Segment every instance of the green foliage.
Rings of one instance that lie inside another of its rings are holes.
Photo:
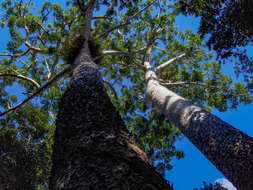
[[[213,107],[225,112],[229,107],[234,109],[242,102],[247,103],[251,102],[250,94],[243,83],[234,83],[231,78],[221,72],[221,63],[212,61],[212,53],[206,52],[200,36],[188,29],[184,31],[178,31],[174,25],[176,15],[166,3],[161,5],[157,2],[123,26],[119,30],[115,30],[99,39],[97,37],[120,23],[124,23],[128,17],[133,15],[146,6],[146,2],[138,1],[101,1],[97,4],[96,16],[101,13],[99,9],[104,9],[106,19],[97,19],[93,22],[91,35],[96,52],[92,49],[93,57],[101,56],[102,50],[114,50],[131,53],[131,56],[104,56],[103,61],[99,61],[99,67],[104,78],[113,84],[118,95],[118,100],[112,89],[106,86],[112,101],[124,120],[132,136],[136,141],[147,153],[162,174],[167,170],[172,168],[170,162],[172,157],[179,159],[185,155],[175,147],[175,141],[179,138],[181,133],[172,123],[153,108],[147,107],[145,100],[145,90],[144,71],[140,69],[144,57],[143,49],[148,41],[157,36],[152,46],[151,63],[157,66],[182,53],[186,53],[185,57],[170,65],[158,74],[164,83],[169,83],[169,88],[192,102],[209,110]],[[21,3],[5,0],[1,3],[5,11],[1,19],[1,25],[9,31],[11,38],[6,47],[6,53],[13,56],[1,57],[0,73],[18,74],[32,79],[41,85],[46,84],[53,76],[61,71],[71,63],[77,54],[83,39],[79,39],[82,33],[84,18],[76,4],[71,1],[67,2],[66,6],[56,3],[44,2],[38,12],[37,6],[29,1]],[[58,102],[69,80],[69,75],[53,84],[29,103],[22,107],[0,118],[0,163],[4,171],[0,176],[12,176],[11,180],[18,179],[18,172],[23,174],[20,184],[27,185],[27,189],[46,189],[51,165],[51,158],[54,128],[54,122],[58,109]],[[13,77],[0,77],[0,111],[5,110],[23,100],[38,89],[31,82]],[[3,177],[9,186],[15,185],[14,181],[9,181]],[[18,89],[19,94],[14,94],[10,87]],[[84,9],[89,1],[82,1]]]
[[[37,185],[46,186],[50,171],[51,166],[52,142],[53,144],[52,138],[54,131],[54,125],[49,124],[50,121],[47,113],[43,113],[40,107],[33,106],[32,104],[26,104],[24,108],[18,110],[14,113],[8,114],[5,119],[0,119],[0,153],[1,157],[0,162],[1,167],[0,178],[5,180],[0,182],[8,189],[35,189]]]
[[[215,183],[213,186],[213,184],[209,184],[209,185],[205,182],[203,182],[204,187],[199,189],[200,190],[227,190],[227,188],[222,187],[219,183]],[[196,188],[194,188],[194,190],[199,190]]]
[[[219,59],[224,60],[225,58],[232,57],[236,61],[235,64],[236,74],[244,73],[245,81],[248,85],[248,89],[252,91],[253,87],[253,81],[252,77],[253,71],[253,63],[252,58],[249,58],[245,49],[241,48],[251,44],[253,40],[253,25],[252,21],[253,7],[253,2],[250,0],[239,1],[227,0],[223,1],[219,0],[215,1],[191,0],[178,0],[177,5],[178,11],[186,15],[192,15],[201,18],[200,23],[199,32],[202,37],[208,34],[208,40],[207,44],[216,51]]]

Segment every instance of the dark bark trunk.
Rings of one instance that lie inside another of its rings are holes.
[[[88,61],[80,64],[75,68],[71,82],[61,100],[57,118],[53,152],[53,166],[50,181],[50,190],[70,190],[74,189],[91,190],[123,189],[140,190],[166,190],[171,189],[168,183],[164,180],[160,174],[155,171],[146,155],[130,138],[123,121],[115,109],[106,93],[100,74],[94,63]]]

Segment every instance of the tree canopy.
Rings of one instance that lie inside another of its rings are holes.
[[[171,2],[159,1],[137,1],[99,1],[92,24],[92,56],[99,67],[104,79],[105,86],[112,101],[124,120],[131,135],[152,160],[159,171],[164,175],[166,170],[173,169],[170,163],[172,156],[181,159],[184,155],[182,151],[177,150],[174,143],[180,136],[180,131],[165,117],[155,109],[151,109],[145,104],[149,102],[145,95],[143,59],[147,47],[153,47],[150,56],[150,63],[155,67],[169,62],[172,58],[182,55],[183,56],[158,74],[163,85],[209,111],[214,107],[224,112],[228,109],[234,109],[241,103],[251,103],[250,94],[244,84],[240,82],[233,83],[233,79],[221,72],[221,63],[212,60],[212,52],[206,52],[200,35],[194,33],[189,29],[182,31],[177,31],[174,25],[177,12]],[[58,101],[69,81],[71,64],[69,61],[78,50],[78,42],[83,26],[83,16],[78,3],[69,1],[65,4],[53,3],[46,1],[38,5],[30,1],[16,1],[4,0],[1,5],[4,12],[1,18],[2,30],[9,31],[10,39],[6,46],[6,50],[1,54],[0,75],[1,115],[0,122],[0,165],[3,169],[0,174],[0,183],[11,189],[22,183],[29,189],[42,189],[47,187],[51,163],[53,136],[55,125],[55,117],[58,110]],[[85,8],[88,2],[77,1]],[[13,88],[17,89],[18,94],[14,92]]]
[[[200,23],[199,32],[203,38],[203,36],[207,36],[208,39],[207,44],[216,51],[219,59],[222,60],[232,57],[232,60],[236,60],[235,63],[235,67],[237,74],[243,73],[245,80],[248,84],[248,88],[251,90],[253,89],[252,76],[253,70],[253,66],[252,57],[249,57],[247,51],[246,47],[250,47],[253,39],[253,25],[252,21],[251,16],[253,12],[253,2],[250,0],[233,1],[233,0],[204,1],[200,0],[178,0],[178,7],[179,11],[185,15],[192,15],[200,18]]]

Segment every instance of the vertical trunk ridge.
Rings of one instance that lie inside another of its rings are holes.
[[[63,96],[60,103],[59,112],[57,117],[53,158],[53,165],[50,183],[50,190],[70,190],[74,189],[91,190],[111,190],[115,189],[148,190],[166,190],[170,189],[169,184],[164,180],[160,174],[155,171],[146,155],[130,138],[123,121],[109,99],[104,87],[98,70],[94,63],[90,62],[82,62],[74,70],[72,79],[69,86]]]

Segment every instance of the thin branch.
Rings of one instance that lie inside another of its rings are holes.
[[[131,60],[133,61],[133,63],[138,69],[145,70],[145,67],[142,65],[138,63],[137,63],[135,59]]]
[[[48,16],[50,13],[51,12],[47,9],[46,8],[47,12],[42,18],[42,23],[43,23],[47,20]]]
[[[97,17],[92,17],[92,19],[109,19],[109,20],[113,18],[109,16],[95,16]]]
[[[20,78],[20,79],[28,81],[33,84],[36,88],[40,88],[39,82],[38,84],[35,80],[34,80],[28,77],[18,74],[4,74],[0,73],[0,77],[11,77]]]
[[[127,52],[115,50],[103,50],[102,53],[103,56],[110,55],[110,56],[114,55],[121,56],[128,56],[133,57],[134,55],[135,54],[141,52],[145,50],[145,48],[142,48],[138,50],[133,52]],[[135,67],[136,65],[136,68],[139,68],[143,70],[146,68],[143,65],[139,64],[133,59],[133,63]],[[96,60],[100,58],[102,56],[99,56],[94,59],[95,60]],[[129,65],[125,64],[123,65],[127,66]]]
[[[123,41],[125,41],[125,39],[124,35],[120,30],[119,28],[117,31],[120,36],[121,36]]]
[[[131,56],[135,53],[133,52],[127,52],[115,50],[103,50],[102,53],[102,55],[110,55],[125,56]]]
[[[175,62],[175,61],[180,59],[186,55],[185,53],[184,53],[180,55],[171,59],[168,61],[167,61],[164,63],[160,65],[155,68],[156,71],[159,71],[163,69],[169,65]]]
[[[47,76],[49,80],[50,79],[52,74],[51,73],[48,62],[47,61],[46,57],[47,56],[43,55],[44,61],[45,62],[43,62],[47,70],[48,74]]]
[[[87,7],[85,8],[82,6],[80,0],[77,0],[77,2],[78,6],[82,13],[83,11],[84,15],[87,10]]]
[[[143,59],[144,64],[143,62],[143,64],[146,70],[147,70],[152,68],[150,64],[150,57],[150,53],[152,49],[150,46],[149,49],[146,51],[149,53],[146,53]],[[147,54],[149,57],[149,58],[146,58]]]
[[[39,22],[35,21],[38,26],[40,26],[40,27],[45,33],[49,34],[49,32],[45,27],[44,29],[43,24],[42,26]]]
[[[133,15],[126,19],[129,21],[132,19],[133,19],[138,15],[140,14],[147,9],[153,4],[157,1],[155,0],[154,0],[145,7],[137,12]]]
[[[39,48],[34,47],[27,41],[26,40],[25,44],[28,48],[37,52],[42,52],[44,51]]]
[[[51,68],[51,76],[52,78],[55,74],[55,70],[57,65],[58,65],[60,57],[59,59],[59,56],[57,56],[54,60],[53,64]]]
[[[142,66],[143,64],[146,69],[151,68],[150,64],[151,60],[150,61],[151,57],[151,53],[152,49],[151,47],[152,45],[155,41],[158,35],[162,30],[162,29],[158,27],[157,29],[151,32],[152,34],[152,35],[146,44],[146,46],[143,58],[142,62]],[[148,58],[147,56],[148,54]]]
[[[39,48],[37,48],[33,46],[28,42],[28,37],[29,39],[30,32],[26,24],[26,22],[24,22],[24,28],[26,32],[26,38],[27,38],[25,42],[25,45],[31,50],[33,50],[37,52],[44,52]],[[23,16],[24,18],[25,21],[25,15]]]
[[[106,80],[103,79],[104,83],[108,85],[111,89],[113,93],[115,98],[118,100],[118,96],[116,91],[112,85],[111,83]]]
[[[30,33],[30,32],[26,24],[25,20],[25,16],[23,16],[24,18],[24,25],[25,23],[24,28],[26,32],[26,36],[28,39],[28,37]]]
[[[112,84],[113,86],[117,83],[118,79],[117,80],[116,78]]]
[[[168,86],[174,86],[189,85],[187,84],[192,85],[197,85],[209,88],[217,89],[217,87],[215,86],[209,85],[204,83],[194,82],[176,82],[172,83],[174,82],[164,83],[163,82],[160,84]]]
[[[60,56],[56,56],[53,62],[53,65],[51,67],[51,76],[52,78],[55,74],[55,70],[60,58],[58,57]],[[58,40],[57,43],[56,47],[58,50],[61,43],[61,40]]]
[[[153,47],[162,51],[166,51],[166,49],[158,47],[159,46],[155,46]]]
[[[136,17],[136,16],[140,14],[152,5],[156,0],[154,0],[145,7],[137,12],[133,15],[127,18],[125,22],[117,25],[111,28],[105,32],[101,34],[94,38],[96,39],[94,40],[105,37],[106,36],[113,31],[123,26],[127,25],[131,23],[130,21]]]
[[[11,105],[9,101],[7,103],[7,108],[10,109],[11,107]]]
[[[0,117],[6,114],[11,111],[13,111],[19,108],[26,103],[42,92],[48,88],[56,81],[61,77],[70,72],[71,71],[71,67],[69,67],[67,68],[56,75],[44,85],[41,87],[35,92],[30,96],[24,100],[24,101],[17,105],[8,109],[5,111],[1,113],[0,112]]]
[[[129,52],[114,50],[104,50],[102,51],[102,55],[111,55],[126,56],[132,56],[137,53],[139,53],[145,50],[147,48],[142,48],[138,50],[133,52]]]
[[[145,67],[144,66],[139,64],[133,59],[132,62],[133,60],[133,65],[127,64],[122,61],[118,62],[116,62],[116,64],[120,65],[124,67],[128,67],[131,66],[136,69],[145,70]]]
[[[15,54],[0,54],[0,56],[4,56],[17,57],[23,56],[27,55],[30,51],[31,49],[30,48],[28,49],[24,52]]]
[[[41,44],[45,46],[46,44],[42,38],[42,35],[41,34],[36,37],[41,41],[39,42],[43,43]]]
[[[111,28],[105,32],[101,34],[96,37],[95,36],[95,40],[100,39],[98,38],[103,38],[113,31],[119,28],[129,24],[130,23],[128,20],[127,22],[119,24]]]
[[[157,118],[159,113],[155,112],[153,116],[142,126],[146,128],[142,128],[139,134],[139,136],[143,136],[147,134],[145,133],[150,129],[149,125]]]

